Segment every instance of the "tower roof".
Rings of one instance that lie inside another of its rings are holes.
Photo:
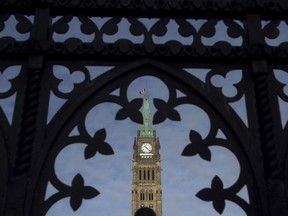
[[[143,100],[143,108],[142,113],[143,119],[143,123],[140,127],[140,132],[139,137],[154,137],[152,118],[151,119],[150,109],[149,98],[145,93]]]

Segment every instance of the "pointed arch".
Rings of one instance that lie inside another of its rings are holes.
[[[112,86],[119,80],[127,79],[132,80],[145,75],[151,75],[159,78],[164,77],[170,78],[175,83],[184,87],[192,92],[194,91],[196,94],[201,95],[201,99],[205,101],[209,106],[219,114],[224,121],[232,130],[237,138],[243,146],[246,154],[251,162],[253,162],[254,156],[249,143],[244,124],[232,109],[227,112],[227,108],[225,105],[225,99],[220,97],[218,93],[212,91],[208,92],[204,90],[201,82],[197,79],[184,72],[171,67],[155,60],[149,59],[143,59],[130,63],[130,64],[113,69],[100,76],[85,91],[86,92],[68,104],[65,104],[52,120],[48,126],[47,147],[44,149],[42,158],[46,158],[52,143],[59,134],[74,113],[88,100],[94,95],[96,95],[108,87],[105,92],[113,90]],[[261,170],[259,167],[254,167],[253,164],[258,165],[257,163],[249,163],[255,168],[254,171]],[[236,122],[236,124],[230,124],[230,122]],[[134,71],[137,71],[137,75],[135,75]]]
[[[150,189],[149,192],[149,201],[155,200],[154,199],[154,193],[152,189]]]
[[[140,194],[140,201],[144,201],[145,199],[145,193],[144,189],[141,189]]]
[[[227,110],[225,99],[216,92],[203,89],[203,85],[199,80],[184,72],[178,69],[173,68],[161,62],[149,59],[143,59],[111,70],[100,76],[90,85],[85,90],[77,99],[69,101],[70,103],[65,104],[52,120],[48,126],[46,144],[41,152],[35,170],[39,170],[33,174],[36,182],[39,174],[52,150],[59,147],[55,144],[58,136],[64,131],[70,131],[69,124],[68,124],[72,116],[84,107],[87,111],[89,108],[88,104],[99,95],[111,92],[116,89],[117,84],[121,81],[130,82],[139,77],[146,75],[151,75],[161,79],[167,80],[191,95],[193,94],[197,96],[199,101],[204,101],[207,107],[215,112],[231,132],[238,142],[245,158],[248,165],[258,188],[253,191],[259,195],[263,190],[259,189],[264,187],[264,180],[259,176],[262,176],[263,169],[256,160],[257,156],[251,145],[251,138],[248,133],[244,124],[233,110]],[[147,180],[147,171],[145,167],[143,170],[143,179]],[[121,105],[120,100],[115,100],[114,102]],[[57,156],[52,153],[52,158]],[[265,199],[261,201],[265,204]],[[258,197],[266,197],[260,195]]]

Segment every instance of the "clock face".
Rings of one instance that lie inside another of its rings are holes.
[[[152,148],[152,145],[148,143],[143,143],[145,144],[142,144],[141,148],[142,152],[147,153],[151,152]]]

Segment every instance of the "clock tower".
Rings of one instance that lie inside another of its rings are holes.
[[[143,117],[143,123],[137,132],[137,136],[134,141],[133,149],[132,182],[132,216],[134,216],[134,214],[139,208],[143,207],[147,207],[152,208],[156,212],[156,216],[162,216],[162,196],[161,175],[160,152],[159,154],[160,146],[159,140],[156,136],[156,130],[154,130],[150,113],[150,109],[148,97],[146,94],[143,99],[143,109],[142,113]]]

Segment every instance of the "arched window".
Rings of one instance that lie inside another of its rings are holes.
[[[141,168],[139,171],[139,180],[141,180]]]
[[[144,169],[144,180],[146,180],[146,169]]]
[[[147,172],[148,172],[147,177],[148,175],[147,179],[150,180],[150,169],[148,169]]]
[[[140,200],[145,200],[145,196],[144,191],[141,191],[140,194]]]
[[[152,180],[156,179],[155,178],[154,168],[152,171]]]
[[[153,200],[154,199],[153,192],[151,189],[149,192],[149,198],[148,196],[149,200]]]

